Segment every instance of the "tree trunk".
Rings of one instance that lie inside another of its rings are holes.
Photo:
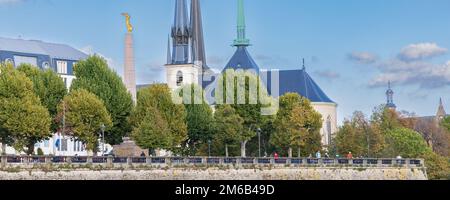
[[[1,155],[6,155],[6,144],[2,142],[2,147],[1,148],[2,150]]]
[[[242,141],[241,144],[241,157],[245,158],[246,156],[246,145],[247,141]]]
[[[32,155],[34,151],[34,145],[36,145],[32,142],[30,142],[27,146],[27,152],[26,150],[27,155]]]
[[[226,155],[224,156],[229,157],[228,146],[228,144],[225,144],[225,153]]]
[[[293,150],[291,146],[289,149],[289,153],[288,157],[291,158],[292,158]]]

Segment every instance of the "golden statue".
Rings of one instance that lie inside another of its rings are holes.
[[[129,14],[127,13],[122,13],[123,17],[124,15],[126,19],[126,23],[129,34],[130,33],[133,31],[133,27],[130,21],[130,17],[131,18]]]

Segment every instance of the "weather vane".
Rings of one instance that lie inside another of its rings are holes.
[[[128,32],[131,33],[133,31],[133,27],[130,21],[130,17],[131,18],[129,14],[127,13],[122,13],[123,17],[124,15],[126,19],[126,24]]]

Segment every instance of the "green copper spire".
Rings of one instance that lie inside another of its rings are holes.
[[[245,31],[246,27],[245,22],[244,3],[244,1],[242,0],[238,0],[238,10],[237,29],[237,39],[234,40],[234,42],[233,46],[250,46],[249,40],[246,37]]]

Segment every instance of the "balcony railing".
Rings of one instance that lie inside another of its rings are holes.
[[[326,158],[251,158],[229,157],[110,157],[74,157],[56,156],[52,157],[48,156],[1,156],[1,166],[12,165],[22,165],[27,166],[31,165],[50,164],[54,165],[63,164],[81,165],[85,164],[115,166],[131,165],[166,166],[195,165],[211,166],[218,165],[253,165],[283,167],[315,167],[319,166],[326,167],[398,167],[408,167],[410,168],[425,167],[424,159],[405,159],[385,158],[381,159],[371,158],[340,159]]]

